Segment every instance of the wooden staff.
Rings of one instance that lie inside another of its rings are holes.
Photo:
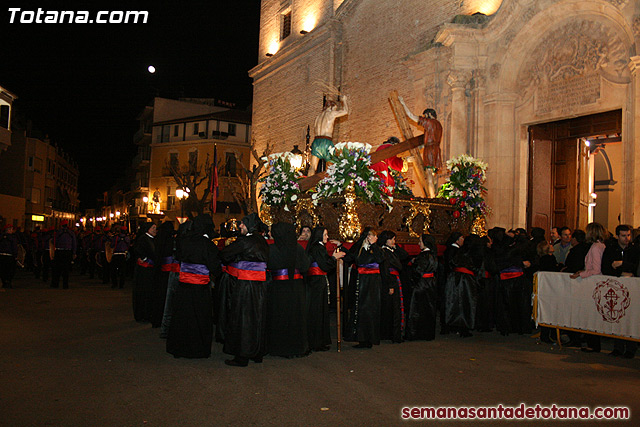
[[[340,272],[342,264],[342,259],[338,259],[336,265],[337,279],[336,294],[337,316],[337,352],[341,352],[342,335],[341,320],[341,276]]]

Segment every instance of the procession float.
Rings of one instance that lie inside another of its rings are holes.
[[[317,162],[311,161],[309,176],[305,176],[305,154],[288,152],[274,153],[262,158],[268,173],[263,179],[260,191],[261,205],[260,216],[267,225],[283,221],[311,226],[322,225],[328,229],[330,235],[347,242],[354,241],[366,227],[378,230],[391,230],[396,233],[398,242],[413,242],[422,234],[432,234],[438,242],[443,242],[452,231],[485,235],[485,219],[489,211],[484,199],[486,192],[484,185],[487,165],[465,153],[442,164],[439,159],[439,146],[442,130],[433,110],[426,110],[422,117],[412,116],[397,93],[391,92],[390,101],[405,140],[401,142],[396,138],[392,138],[373,151],[370,144],[359,142],[344,142],[327,144],[326,151],[322,156],[328,166],[324,172],[312,174]],[[413,136],[403,112],[425,129],[425,135]],[[340,112],[333,103],[327,109],[338,117]],[[415,180],[410,180],[405,176],[411,166]],[[411,187],[418,189],[425,197],[417,197]],[[316,134],[322,131],[322,122],[319,126],[316,119]],[[307,151],[307,156],[315,154],[315,150]],[[423,154],[417,149],[424,145]],[[436,189],[438,180],[443,183]],[[330,130],[334,127],[331,119]]]

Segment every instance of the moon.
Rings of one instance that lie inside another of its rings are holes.
[[[153,65],[150,65],[148,68],[148,72],[152,74],[155,73],[156,69]]]

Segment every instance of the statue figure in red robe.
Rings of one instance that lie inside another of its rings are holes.
[[[370,168],[377,172],[377,175],[384,184],[384,190],[387,195],[392,195],[395,188],[395,180],[389,171],[392,169],[399,172],[402,171],[405,162],[400,158],[396,156],[392,156],[380,162],[378,162],[370,166]],[[381,151],[391,146],[400,142],[397,137],[391,137],[376,149],[376,151]]]
[[[441,169],[442,165],[440,146],[443,130],[441,123],[437,119],[437,114],[434,109],[428,108],[423,111],[423,115],[419,116],[412,113],[406,105],[402,97],[398,97],[400,102],[404,108],[406,115],[424,129],[424,138],[423,161],[425,167],[429,167],[435,170]]]

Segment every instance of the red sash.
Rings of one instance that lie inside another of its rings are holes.
[[[145,261],[140,260],[142,259],[137,259],[137,264],[142,267],[147,268],[153,267],[153,264]]]
[[[455,269],[454,267],[454,272],[458,272],[466,274],[471,274],[469,275],[475,276],[474,272],[466,268],[462,267],[456,267]]]
[[[506,280],[519,277],[523,275],[524,273],[521,271],[518,271],[514,272],[510,272],[500,273],[500,279],[502,280]]]
[[[266,281],[266,271],[245,270],[239,269],[231,265],[222,267],[224,271],[240,280],[259,281]]]
[[[325,276],[328,274],[322,270],[318,267],[310,267],[307,273],[308,275],[315,276]]]
[[[422,278],[432,278],[434,277],[434,273],[423,273]]]
[[[179,277],[179,281],[184,283],[197,284],[204,285],[209,283],[210,279],[209,275],[205,275],[181,271]]]
[[[358,267],[358,273],[361,274],[379,274],[380,272],[379,268],[372,268],[362,267]]]
[[[289,280],[289,276],[287,275],[279,275],[277,276],[272,276],[272,279],[275,280]],[[303,279],[303,277],[301,274],[297,273],[295,275],[294,273],[293,279]]]

